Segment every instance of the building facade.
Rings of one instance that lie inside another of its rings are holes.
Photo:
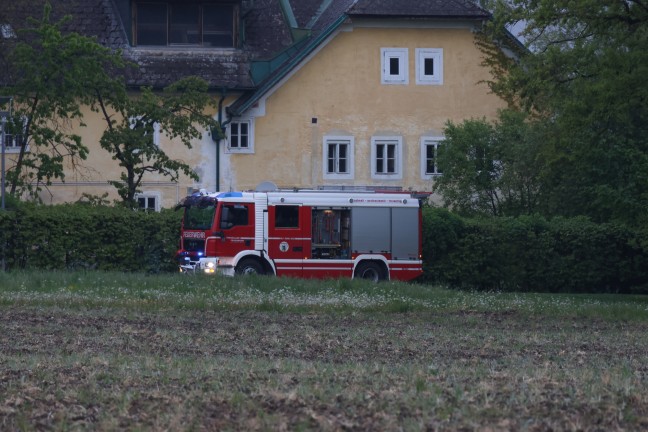
[[[69,30],[96,37],[100,43],[123,51],[125,57],[140,66],[125,78],[135,93],[143,85],[159,88],[191,74],[207,80],[220,109],[213,113],[225,131],[225,138],[216,141],[207,133],[189,149],[168,138],[163,131],[156,131],[155,142],[169,155],[190,165],[201,180],[182,178],[176,183],[155,175],[145,177],[139,204],[149,208],[171,207],[190,190],[250,190],[266,180],[284,188],[370,188],[431,191],[434,179],[441,174],[436,164],[437,149],[443,145],[444,124],[471,118],[493,118],[504,105],[483,82],[491,77],[475,41],[475,34],[490,14],[469,1],[405,0],[397,2],[378,0],[276,0],[220,1],[52,0],[53,13],[72,15]],[[103,128],[97,115],[88,109],[79,132],[91,153],[81,166],[70,167],[64,182],[53,183],[41,196],[46,203],[74,201],[84,194],[117,196],[107,181],[119,178],[120,168],[98,144]],[[0,10],[0,24],[18,29],[28,13],[38,16],[41,0],[32,0],[30,10]]]

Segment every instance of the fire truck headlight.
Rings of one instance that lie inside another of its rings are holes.
[[[207,262],[206,265],[207,269],[213,269],[215,267],[215,263],[210,261],[211,262]]]

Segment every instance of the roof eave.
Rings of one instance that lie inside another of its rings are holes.
[[[428,20],[451,19],[480,20],[489,19],[493,16],[489,13],[483,14],[441,14],[419,15],[386,14],[348,14],[350,18],[363,19],[401,19]]]

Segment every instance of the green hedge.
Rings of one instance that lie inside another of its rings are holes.
[[[621,225],[593,223],[583,218],[547,220],[541,217],[464,219],[444,209],[424,208],[424,280],[459,288],[490,290],[547,292],[648,292],[648,231],[638,231]],[[171,272],[177,269],[173,256],[178,247],[181,212],[166,210],[159,213],[138,212],[120,208],[83,205],[63,205],[59,206],[21,206],[10,211],[0,212],[0,256],[6,269],[88,269],[155,272]]]
[[[0,254],[6,269],[88,269],[153,272],[174,271],[177,267],[172,258],[178,247],[181,212],[165,211],[158,213],[141,212],[120,208],[79,205],[61,205],[55,206],[24,207],[0,213]]]
[[[424,279],[462,288],[511,291],[556,292],[622,292],[648,292],[648,233],[615,224],[596,224],[584,218],[563,219],[557,218],[550,221],[538,216],[514,218],[463,219],[443,209],[425,208],[424,213]]]

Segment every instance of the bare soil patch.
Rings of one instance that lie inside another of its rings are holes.
[[[298,429],[339,430],[523,430],[648,430],[648,328],[647,324],[585,320],[540,318],[532,320],[513,314],[460,313],[452,314],[415,313],[393,314],[288,313],[245,311],[194,313],[173,311],[150,313],[103,309],[79,311],[28,307],[0,309],[0,430],[103,429],[293,430]]]

